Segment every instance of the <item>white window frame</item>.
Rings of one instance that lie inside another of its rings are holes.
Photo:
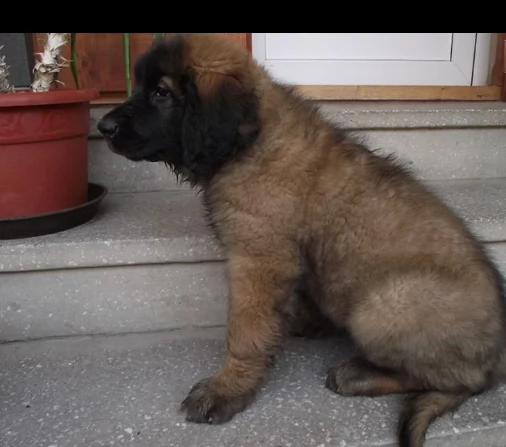
[[[294,60],[266,59],[266,33],[252,33],[252,53],[254,58],[263,65],[276,78],[297,85],[426,85],[449,86],[480,86],[487,85],[491,33],[453,33],[451,61],[391,61],[315,60]]]

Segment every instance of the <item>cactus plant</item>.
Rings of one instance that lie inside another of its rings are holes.
[[[52,85],[56,83],[63,84],[58,78],[58,74],[62,68],[71,66],[74,80],[78,89],[78,83],[75,46],[76,33],[46,33],[43,49],[42,53],[36,53],[36,58],[33,70],[33,81],[30,87],[33,92],[46,92],[50,90]],[[15,87],[9,82],[9,71],[5,56],[1,54],[2,47],[0,47],[0,92],[5,93],[15,92]],[[71,40],[71,60],[69,61],[61,55],[62,49]]]
[[[0,46],[0,93],[8,93],[14,90],[9,80],[9,67],[5,61],[5,56],[1,54],[2,47],[4,46]]]

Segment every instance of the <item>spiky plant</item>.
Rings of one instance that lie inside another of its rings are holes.
[[[77,73],[77,60],[75,47],[76,39],[76,33],[45,33],[45,39],[43,47],[43,52],[35,54],[36,58],[33,70],[33,81],[30,87],[33,92],[48,92],[54,83],[65,84],[57,78],[61,69],[70,65],[75,83],[76,88],[79,88]],[[15,87],[8,81],[9,71],[4,56],[0,54],[0,92],[6,93],[15,92]],[[71,60],[69,61],[60,54],[70,39],[71,45]]]
[[[0,93],[9,93],[13,91],[13,87],[10,83],[9,78],[10,73],[9,72],[9,67],[5,61],[5,56],[0,54]],[[0,46],[0,53],[3,48],[3,46]]]
[[[36,61],[33,71],[34,73],[34,80],[31,86],[33,92],[42,92],[49,91],[52,84],[55,82],[63,84],[58,78],[58,74],[62,67],[68,67],[68,61],[61,55],[61,51],[68,41],[71,33],[47,33],[47,38],[45,42],[43,52],[35,54],[41,58]]]

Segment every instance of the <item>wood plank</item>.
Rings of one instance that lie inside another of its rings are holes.
[[[101,93],[100,99],[94,100],[90,104],[97,105],[113,105],[122,103],[126,98],[126,92],[108,92],[104,93]]]
[[[334,86],[306,85],[296,87],[296,90],[308,98],[318,100],[434,100],[441,100],[452,101],[450,100],[483,101],[487,100],[494,101],[500,99],[500,86],[370,86],[366,85],[352,86]]]
[[[491,75],[491,85],[503,85],[504,82],[503,77],[506,61],[505,50],[506,52],[506,33],[496,33],[494,37],[495,37],[495,52]]]
[[[422,86],[418,87],[406,86],[309,86],[297,86],[296,90],[310,100],[329,101],[342,101],[379,100],[388,101],[401,100],[424,101],[498,101],[501,97],[501,86],[479,86],[475,87],[463,86],[452,87],[444,86]],[[93,104],[111,105],[121,103],[126,97],[124,93],[117,93],[104,95]]]
[[[502,101],[506,101],[506,40],[504,40],[503,43],[503,69],[502,78],[501,95],[501,99]]]

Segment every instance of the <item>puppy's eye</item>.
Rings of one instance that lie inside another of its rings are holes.
[[[169,95],[170,93],[169,89],[166,88],[159,85],[155,91],[155,96],[160,97],[165,97]]]

